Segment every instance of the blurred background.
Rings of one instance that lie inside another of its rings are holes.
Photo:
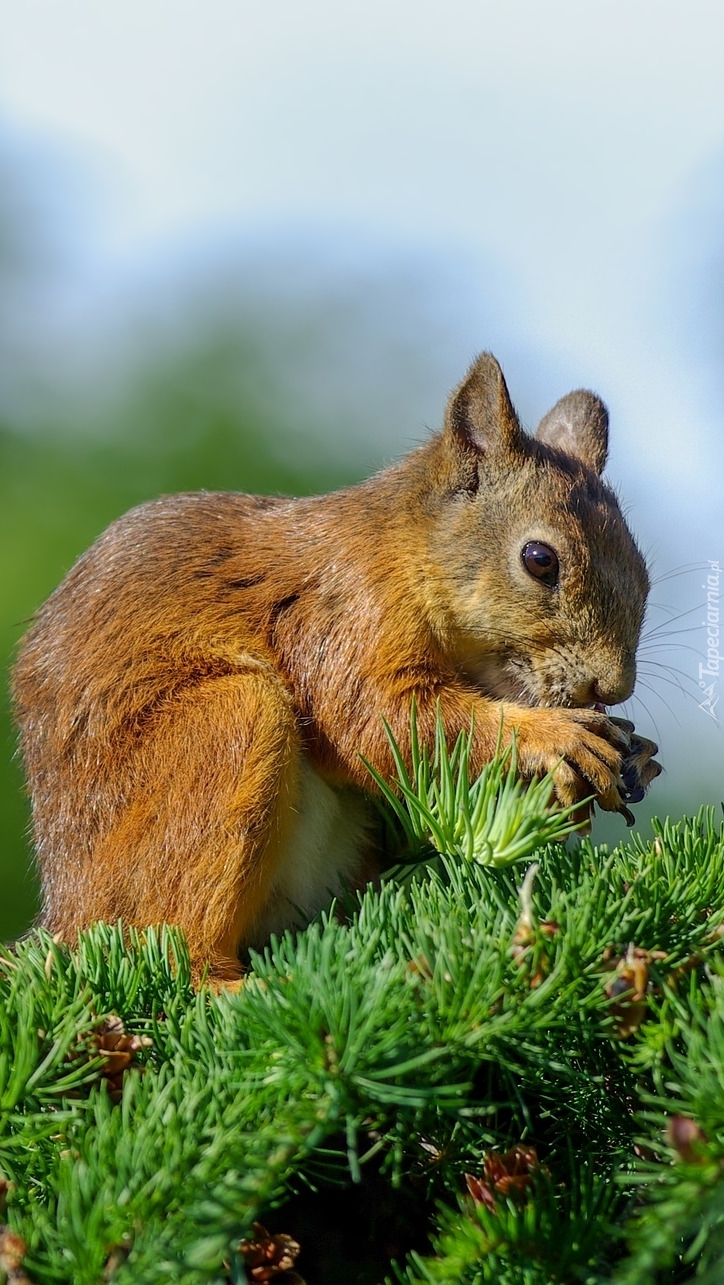
[[[363,6],[333,1],[127,0],[119,7],[78,0],[25,0],[0,15],[0,649],[3,674],[32,613],[103,526],[131,505],[162,492],[203,486],[303,494],[354,481],[398,456],[439,426],[446,396],[477,351],[489,347],[500,359],[523,421],[531,428],[560,395],[579,385],[596,388],[611,407],[612,449],[609,470],[655,578],[637,693],[625,710],[658,743],[666,770],[637,814],[644,829],[652,813],[678,815],[723,798],[724,739],[716,705],[724,679],[706,676],[705,580],[722,560],[724,261],[724,20],[714,0],[370,0]],[[24,799],[4,681],[0,721],[0,937],[27,927],[37,906]],[[602,818],[593,837],[614,843],[626,835],[620,818]]]

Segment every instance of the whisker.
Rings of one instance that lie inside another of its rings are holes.
[[[638,648],[638,654],[641,655],[646,652],[653,651],[660,651],[665,648],[668,651],[680,649],[692,652],[696,655],[701,655],[700,650],[691,644],[673,643],[669,643],[664,639],[660,640],[655,640],[651,643],[645,645]]]
[[[659,664],[667,669],[675,669],[680,673],[689,673],[688,669],[682,669],[679,664],[675,664],[669,660],[656,660],[650,655],[639,655],[639,659],[642,659],[644,664]],[[676,642],[675,647],[675,651],[693,651],[694,655],[698,655],[696,648],[689,648],[685,642]],[[674,647],[669,650],[673,651]]]
[[[654,609],[663,612],[672,613],[676,611],[676,607],[669,604],[655,602],[650,600],[647,604],[647,609]]]
[[[666,621],[662,621],[656,628],[661,628],[670,623],[679,619],[683,619],[692,612],[704,609],[706,604],[703,602],[700,603],[696,603],[689,608],[680,612]]]
[[[657,696],[664,704],[672,717],[676,723],[678,727],[682,726],[681,721],[670,704],[662,694],[649,684],[644,683],[644,685],[648,691]]]
[[[661,633],[662,626],[653,629],[642,636],[642,641],[649,641],[656,638],[656,634],[661,634],[657,641],[661,642],[669,637],[674,637],[689,632],[693,632],[699,629],[700,625],[693,625],[679,630],[674,630],[669,633]]]
[[[656,733],[657,742],[660,742],[662,738],[657,724],[649,708],[639,694],[635,693],[633,699],[637,699],[643,707],[646,713],[651,720],[653,726]],[[670,708],[664,698],[645,682],[641,684],[649,691],[656,695]],[[676,722],[680,727],[680,723],[676,715],[670,711]]]
[[[652,666],[665,671],[669,674],[678,676],[679,681],[683,679],[685,683],[690,683],[696,688],[698,688],[697,678],[676,666],[669,665],[664,662],[649,660],[644,660],[643,665],[648,667]],[[651,674],[650,669],[642,668],[640,672],[644,673],[648,672],[650,677],[655,678],[658,676]],[[682,691],[686,689],[681,687]]]
[[[639,668],[640,672],[648,672],[653,679],[657,676],[652,673],[652,668],[661,669],[671,674],[675,674],[687,681],[696,681],[692,676],[677,666],[666,663],[668,662],[657,661],[646,657],[641,660]]]
[[[668,677],[662,673],[657,675],[647,675],[651,678],[675,687],[683,697],[690,699],[694,698],[695,693],[686,689],[682,684],[680,680]],[[654,691],[654,687],[650,687],[650,690]]]
[[[674,664],[669,661],[662,661],[654,659],[651,656],[646,655],[639,656],[639,660],[645,665],[658,667],[667,669],[673,672],[677,672],[683,677],[696,681],[690,671],[684,670],[679,666]]]
[[[701,608],[703,604],[693,603],[692,607],[687,607],[684,612],[679,612],[678,616],[675,616],[674,619],[683,619],[685,615],[690,617],[692,612],[698,612]],[[667,622],[661,621],[662,625]]]
[[[710,564],[706,562],[692,562],[658,576],[652,577],[651,582],[652,586],[657,584],[664,583],[672,579],[701,570],[706,569]]]

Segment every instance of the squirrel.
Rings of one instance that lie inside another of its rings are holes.
[[[393,465],[358,485],[319,497],[295,499],[202,491],[154,499],[122,516],[84,553],[39,611],[22,644],[14,672],[13,693],[32,804],[34,835],[43,891],[41,923],[67,941],[97,919],[144,927],[165,920],[184,930],[194,968],[222,986],[241,976],[240,954],[315,912],[342,887],[360,886],[375,873],[376,813],[364,759],[388,777],[393,767],[383,716],[404,753],[409,753],[411,700],[415,699],[419,737],[432,743],[438,707],[450,742],[473,724],[470,770],[474,775],[516,734],[517,770],[525,780],[553,770],[555,796],[564,807],[594,798],[602,809],[625,812],[660,771],[655,746],[604,709],[628,698],[635,683],[635,657],[649,585],[646,567],[610,488],[599,478],[607,458],[608,414],[598,395],[580,390],[561,398],[531,437],[521,428],[498,361],[483,352],[450,397],[442,430]]]

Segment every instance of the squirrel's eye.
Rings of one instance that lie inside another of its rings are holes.
[[[529,542],[523,548],[521,554],[524,567],[530,575],[550,587],[554,587],[558,584],[559,572],[559,562],[557,554],[553,548],[545,544],[536,542]]]

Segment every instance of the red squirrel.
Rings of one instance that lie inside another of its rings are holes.
[[[203,492],[164,497],[141,505],[113,523],[78,561],[42,607],[22,644],[14,675],[14,696],[33,811],[34,833],[43,891],[42,923],[68,941],[95,919],[145,926],[164,920],[184,929],[195,968],[221,985],[240,976],[239,953],[316,910],[343,884],[362,883],[374,870],[374,810],[363,755],[381,774],[393,773],[383,716],[406,753],[413,697],[421,738],[432,740],[438,705],[451,742],[475,720],[471,770],[475,775],[516,732],[518,770],[525,779],[554,769],[555,794],[563,806],[594,795],[601,809],[623,811],[633,772],[638,797],[660,770],[654,746],[603,710],[630,696],[648,587],[647,570],[610,489],[599,479],[607,456],[608,413],[597,395],[579,390],[558,401],[531,438],[521,429],[497,360],[482,353],[448,402],[443,430],[395,464],[357,486],[319,497],[299,499]]]

